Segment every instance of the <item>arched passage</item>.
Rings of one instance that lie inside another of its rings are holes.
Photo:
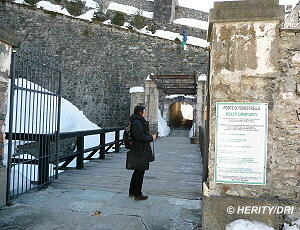
[[[194,115],[193,114],[193,106],[187,103],[183,102],[176,102],[172,104],[171,104],[169,108],[169,125],[171,128],[182,129],[191,129],[193,122]]]

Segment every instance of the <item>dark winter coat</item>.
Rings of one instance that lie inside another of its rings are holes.
[[[130,148],[130,151],[127,153],[126,166],[127,169],[136,170],[148,170],[149,168],[149,162],[153,161],[154,159],[153,155],[152,154],[152,150],[150,144],[153,141],[153,137],[149,134],[149,125],[147,121],[141,116],[136,114],[132,114],[130,118],[131,126],[131,134],[133,141],[133,142]]]

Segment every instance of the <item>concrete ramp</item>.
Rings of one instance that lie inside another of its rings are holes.
[[[14,205],[0,210],[0,229],[29,229],[33,230],[68,229],[135,230],[201,230],[201,211],[202,207],[201,194],[202,164],[198,145],[191,145],[188,137],[165,137],[157,139],[155,145],[156,161],[152,162],[149,170],[145,174],[143,193],[149,195],[149,199],[144,201],[136,201],[128,196],[128,188],[132,171],[125,169],[126,150],[122,149],[121,153],[110,153],[105,160],[96,160],[88,162],[83,170],[68,170],[60,174],[57,181],[47,188],[39,191],[33,191],[23,195],[17,199],[13,200]]]

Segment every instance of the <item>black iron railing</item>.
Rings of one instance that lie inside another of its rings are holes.
[[[10,137],[12,141],[21,141],[26,144],[17,145],[18,151],[22,151],[22,157],[19,155],[13,155],[11,160],[12,164],[11,167],[21,164],[24,165],[37,165],[37,174],[34,180],[30,178],[30,183],[36,185],[43,185],[49,183],[51,180],[49,173],[54,165],[54,170],[66,170],[68,165],[75,159],[76,161],[76,169],[82,169],[84,166],[84,160],[103,159],[110,149],[114,148],[114,152],[119,152],[120,147],[123,143],[123,139],[120,138],[120,132],[126,128],[124,127],[115,127],[111,128],[108,128],[93,130],[69,132],[63,132],[58,135],[56,133],[52,134],[42,134],[20,133],[6,133],[6,138]],[[99,145],[87,148],[84,147],[84,138],[91,135],[99,135]],[[111,132],[115,133],[114,141],[106,143],[106,134]],[[56,151],[56,143],[57,137],[63,143],[64,147],[59,146],[58,151]],[[28,190],[24,188],[20,189],[16,188],[22,192],[15,193],[11,193],[11,197],[18,195]],[[99,153],[99,157],[93,157],[98,151]],[[65,146],[70,144],[71,148],[65,147]],[[63,163],[59,167],[57,163]],[[34,188],[37,186],[30,186],[30,188]],[[85,153],[90,153],[86,156],[85,158]],[[19,186],[18,182],[15,186]]]
[[[76,138],[76,151],[69,154],[64,155],[60,155],[59,162],[63,162],[65,163],[58,168],[61,169],[65,169],[70,162],[76,158],[76,168],[79,169],[83,168],[83,164],[84,160],[92,160],[98,158],[92,158],[99,150],[99,155],[98,159],[105,159],[105,155],[114,145],[115,152],[118,153],[121,146],[123,142],[123,139],[120,139],[120,131],[124,130],[127,127],[114,127],[112,128],[108,128],[93,130],[82,131],[70,132],[65,132],[60,134],[60,140],[64,140],[72,138]],[[84,137],[91,135],[100,135],[99,141],[99,145],[85,149],[84,146]],[[115,141],[106,143],[105,134],[110,132],[115,132]],[[85,153],[89,153],[89,155],[85,157],[84,156]]]

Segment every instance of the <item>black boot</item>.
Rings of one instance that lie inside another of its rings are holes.
[[[138,195],[140,196],[135,196],[135,200],[144,200],[148,199],[148,196],[142,195]]]

